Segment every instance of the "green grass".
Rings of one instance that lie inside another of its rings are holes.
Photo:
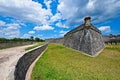
[[[116,44],[112,45],[107,45],[106,49],[111,50],[116,50],[120,52],[120,45],[114,45]]]
[[[37,43],[34,45],[26,48],[25,50],[29,50],[37,47],[45,44],[45,42],[40,42],[38,43]]]
[[[113,46],[107,45],[107,46],[103,51],[103,52],[96,57],[90,57],[80,53],[80,52],[74,50],[69,48],[67,48],[61,45],[55,44],[50,44],[45,52],[42,56],[36,63],[32,73],[31,80],[120,80],[120,53],[119,48],[120,50],[120,45],[111,45]],[[113,49],[112,47],[118,47]]]

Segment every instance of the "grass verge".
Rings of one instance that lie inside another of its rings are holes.
[[[103,50],[101,54],[100,54],[96,57],[91,57],[84,55],[79,52],[69,48],[67,48],[61,45],[55,44],[50,44],[48,47],[48,48],[42,56],[36,63],[32,73],[31,80],[119,80],[120,78],[120,53],[118,49],[120,49],[119,45],[110,45],[112,46],[107,45],[107,47]],[[113,49],[112,47],[118,47]]]

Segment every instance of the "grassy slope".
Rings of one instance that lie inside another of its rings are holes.
[[[77,51],[67,48],[63,46],[54,44],[50,44],[48,47],[48,48],[43,55],[37,62],[33,70],[32,75],[32,79],[30,80],[120,80],[120,45],[115,45],[111,46],[109,44],[105,50],[104,48],[104,50],[101,54],[94,58],[84,55]],[[114,46],[114,50],[113,48]]]

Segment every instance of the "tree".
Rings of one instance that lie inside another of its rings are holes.
[[[113,34],[110,34],[109,37],[112,38],[113,36]]]
[[[33,41],[34,39],[33,35],[32,37],[31,35],[30,40]]]
[[[36,41],[40,41],[40,38],[36,37],[35,40]]]

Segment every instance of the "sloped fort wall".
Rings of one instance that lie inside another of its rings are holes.
[[[73,30],[72,30],[65,35],[64,37],[64,41],[63,45],[64,45],[71,48],[81,51],[85,53],[93,56],[98,54],[105,46],[102,38],[101,32],[90,23],[90,17],[86,17],[85,19],[85,23],[78,27]]]

